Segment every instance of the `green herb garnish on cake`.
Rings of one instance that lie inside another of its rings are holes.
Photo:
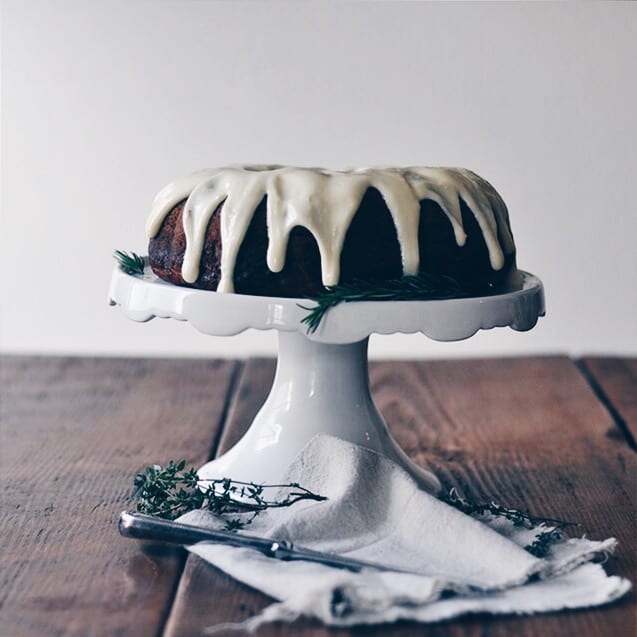
[[[310,299],[316,303],[313,307],[299,306],[310,313],[301,320],[307,325],[308,334],[315,333],[328,310],[337,305],[344,302],[369,301],[388,301],[441,300],[466,296],[458,283],[451,276],[434,275],[426,273],[378,282],[355,281],[326,288],[325,292]]]
[[[127,252],[116,250],[113,255],[117,262],[121,270],[127,274],[134,275],[140,275],[144,273],[145,262],[144,258],[134,252]]]

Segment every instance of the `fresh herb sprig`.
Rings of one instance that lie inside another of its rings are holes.
[[[130,253],[118,250],[115,250],[113,255],[117,262],[121,270],[127,274],[136,275],[140,275],[144,273],[145,263],[143,257],[142,257],[134,252],[130,252]]]
[[[557,526],[559,527],[550,528],[538,534],[533,542],[525,547],[526,550],[535,556],[541,558],[545,557],[549,552],[551,545],[564,538],[563,526]]]
[[[302,309],[308,310],[309,314],[301,320],[307,325],[307,331],[310,335],[316,331],[329,309],[343,302],[366,301],[439,300],[453,298],[459,298],[466,295],[456,280],[446,275],[436,275],[425,273],[378,282],[355,280],[351,282],[328,287],[323,293],[310,298],[317,304],[311,307],[300,305]]]
[[[460,496],[455,489],[451,489],[448,494],[441,497],[443,501],[468,515],[475,516],[491,515],[497,517],[501,517],[509,521],[516,527],[532,528],[546,526],[546,530],[539,533],[531,544],[523,548],[537,557],[545,557],[548,553],[551,545],[564,537],[564,529],[569,526],[574,526],[578,523],[549,518],[533,516],[527,512],[502,506],[493,502],[485,503],[473,503]]]
[[[297,483],[264,485],[227,479],[200,480],[195,468],[185,469],[186,462],[182,460],[175,462],[170,460],[166,466],[152,465],[136,475],[134,483],[138,494],[137,511],[171,520],[193,510],[200,509],[209,510],[224,519],[226,528],[233,531],[241,529],[252,522],[259,513],[269,508],[278,508],[290,506],[302,500],[323,501],[325,497],[315,494]],[[283,491],[284,495],[278,499],[272,499],[267,495],[274,490]]]

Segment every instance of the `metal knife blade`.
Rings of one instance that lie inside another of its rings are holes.
[[[312,550],[301,547],[296,547],[290,542],[245,535],[185,524],[135,512],[123,511],[119,519],[119,531],[122,536],[129,538],[158,541],[183,545],[190,545],[199,542],[208,542],[253,549],[268,557],[281,560],[300,560],[319,563],[332,567],[345,569],[355,572],[359,572],[367,568],[383,571],[390,571],[414,574],[418,573],[386,565]]]

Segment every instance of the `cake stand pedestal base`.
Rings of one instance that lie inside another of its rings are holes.
[[[368,339],[371,334],[422,333],[440,342],[467,339],[479,330],[508,326],[519,331],[532,329],[545,311],[542,281],[532,274],[520,271],[520,288],[490,296],[424,301],[364,301],[340,304],[330,309],[314,332],[307,333],[307,299],[279,298],[220,293],[177,286],[159,280],[148,267],[139,275],[126,274],[115,266],[109,292],[110,303],[119,305],[130,319],[142,322],[158,317],[187,321],[202,333],[217,336],[230,336],[248,329],[277,330],[279,334],[278,364],[272,390],[244,437],[225,454],[202,467],[198,474],[203,479],[227,479],[266,484],[279,483],[294,458],[315,435],[324,433],[370,448],[400,465],[427,491],[437,494],[441,484],[433,474],[414,464],[394,441],[372,399],[369,386],[367,353]]]
[[[368,338],[349,344],[330,344],[313,341],[298,333],[281,331],[279,335],[278,361],[273,385],[268,397],[246,433],[236,445],[220,457],[204,465],[198,473],[202,480],[230,477],[234,480],[272,484],[279,483],[294,458],[316,434],[325,433],[374,450],[401,465],[427,492],[437,493],[441,486],[436,476],[412,462],[392,438],[385,422],[374,403],[370,392],[367,354]]]

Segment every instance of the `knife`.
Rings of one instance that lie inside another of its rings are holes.
[[[190,545],[199,542],[219,543],[228,546],[248,548],[256,550],[268,557],[285,561],[298,560],[312,562],[356,572],[369,568],[381,571],[390,571],[414,574],[418,573],[382,564],[355,559],[294,546],[292,542],[244,535],[171,521],[140,513],[125,511],[119,517],[119,531],[122,536],[135,539],[158,541],[183,545]]]

